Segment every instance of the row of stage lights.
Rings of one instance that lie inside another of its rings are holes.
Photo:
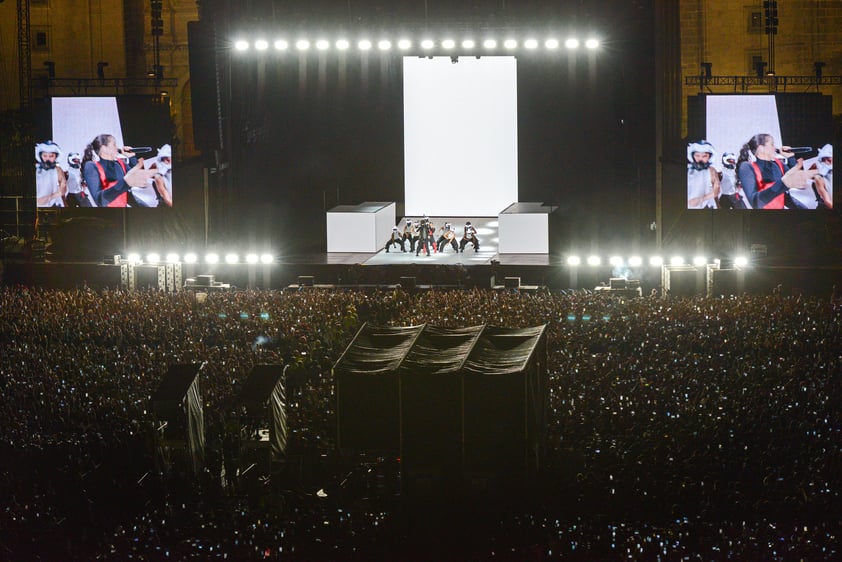
[[[194,253],[187,253],[182,257],[174,253],[170,253],[163,257],[157,253],[150,253],[146,255],[145,260],[138,253],[131,253],[126,256],[124,261],[128,263],[136,265],[145,264],[153,265],[162,264],[173,264],[180,263],[191,264],[198,263],[199,259],[198,255]],[[216,264],[222,262],[229,264],[247,263],[248,264],[271,264],[275,262],[274,256],[268,253],[259,255],[255,253],[251,253],[246,255],[243,262],[237,253],[229,253],[223,256],[216,253],[209,253],[204,256],[204,263],[209,264]]]
[[[665,265],[674,266],[678,266],[689,265],[683,256],[674,256],[666,260],[660,256],[651,256],[648,261],[649,265],[653,267],[660,267]],[[630,257],[626,260],[619,256],[613,256],[608,259],[608,264],[614,267],[621,267],[625,266],[634,267],[641,267],[644,263],[643,257],[635,256]],[[699,267],[712,263],[719,264],[722,260],[710,260],[703,256],[696,256],[691,260],[692,265]],[[566,264],[574,267],[582,265],[583,261],[581,257],[577,255],[571,255],[566,258]],[[602,257],[593,255],[586,258],[585,263],[590,266],[598,266],[602,265]],[[744,267],[748,265],[748,259],[742,256],[733,259],[734,265],[738,267]]]
[[[327,51],[332,47],[339,51],[346,51],[355,46],[360,51],[370,51],[376,49],[380,51],[389,51],[396,47],[399,51],[409,51],[416,47],[411,39],[400,39],[394,42],[388,39],[382,39],[376,42],[368,39],[360,39],[353,45],[348,39],[339,39],[333,42],[327,39],[319,39],[312,42],[307,39],[299,39],[293,42],[283,39],[278,39],[271,43],[266,39],[257,39],[252,43],[244,39],[234,40],[234,49],[243,52],[253,48],[258,51],[267,51],[272,47],[277,51],[286,51],[293,48],[299,51],[307,51],[313,48],[320,51]],[[528,38],[522,41],[511,38],[500,41],[489,38],[479,42],[472,39],[465,39],[458,43],[453,39],[445,39],[437,42],[432,39],[423,39],[417,44],[423,52],[437,50],[450,51],[460,47],[464,52],[480,48],[491,51],[501,48],[511,51],[522,47],[528,50],[535,50],[542,46],[548,50],[555,50],[563,46],[569,50],[576,50],[582,45],[587,49],[594,50],[600,46],[599,39],[591,38],[581,41],[577,38],[571,37],[562,42],[558,39],[553,37],[540,41],[535,38]]]

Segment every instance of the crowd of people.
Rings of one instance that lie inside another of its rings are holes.
[[[200,300],[192,293],[11,287],[0,289],[0,472],[0,560],[371,559],[545,560],[561,556],[568,559],[828,560],[842,557],[840,504],[842,445],[842,307],[836,299],[780,294],[714,298],[616,298],[605,294],[501,291],[480,289],[409,291],[303,289],[298,291],[249,290],[213,293]],[[547,452],[542,470],[520,498],[419,506],[401,495],[393,477],[399,462],[392,458],[365,458],[350,466],[336,452],[335,388],[331,369],[363,322],[399,326],[427,324],[456,327],[484,324],[513,327],[548,324]],[[285,365],[289,460],[280,472],[239,471],[231,462],[230,407],[252,366],[265,363]],[[206,461],[203,473],[164,469],[156,460],[151,397],[170,364],[208,362],[200,375],[206,438]]]

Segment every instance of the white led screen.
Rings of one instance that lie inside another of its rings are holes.
[[[515,57],[460,57],[456,60],[449,57],[403,57],[404,98],[405,210],[409,216],[497,216],[499,212],[518,200],[517,165],[517,70]]]

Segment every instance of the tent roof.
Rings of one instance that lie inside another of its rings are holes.
[[[264,364],[254,366],[250,374],[243,385],[238,397],[239,403],[264,403],[268,401],[272,394],[283,373],[283,367],[279,364]]]
[[[372,374],[381,374],[399,371],[406,374],[414,373],[435,374],[453,373],[462,369],[479,374],[502,374],[518,372],[526,368],[546,329],[546,325],[527,328],[504,328],[484,326],[457,328],[447,328],[425,325],[406,327],[376,327],[365,323],[334,367],[335,373]]]
[[[153,402],[160,401],[179,401],[186,395],[188,390],[196,378],[205,363],[195,363],[193,364],[183,364],[171,365],[168,369],[158,388],[152,397]]]

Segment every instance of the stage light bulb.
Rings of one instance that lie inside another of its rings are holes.
[[[267,40],[263,39],[258,39],[260,40],[255,41],[255,49],[260,51],[264,51],[268,48],[269,44]]]
[[[160,260],[160,255],[157,253],[152,252],[154,253],[151,253],[147,254],[146,259],[147,263],[153,264],[157,264]]]
[[[169,263],[178,263],[179,261],[179,255],[175,253],[168,253],[166,256],[166,262]]]
[[[225,259],[226,263],[230,264],[234,264],[238,263],[239,259],[238,255],[234,253],[230,253],[226,254]]]
[[[701,256],[697,256],[693,258],[693,264],[696,266],[702,266],[706,265],[707,261],[706,257]]]
[[[248,50],[249,46],[248,42],[244,40],[239,40],[234,43],[234,45],[235,49],[239,51],[244,51]]]
[[[362,40],[358,42],[358,47],[360,50],[367,51],[371,49],[372,47],[372,42],[368,40]]]
[[[618,256],[611,256],[609,259],[609,264],[613,266],[618,267],[623,265],[623,261],[622,257]]]
[[[444,39],[441,44],[443,49],[453,49],[455,46],[455,41],[451,39]]]
[[[734,258],[734,265],[740,267],[744,267],[748,265],[748,260],[746,257],[742,256],[737,256],[739,257]]]
[[[684,258],[680,256],[674,256],[670,258],[670,265],[676,266],[683,265],[684,263]]]
[[[504,41],[504,47],[507,49],[515,49],[518,45],[518,44],[517,40],[513,39],[508,39]]]
[[[310,47],[310,42],[307,40],[302,39],[297,41],[296,42],[296,47],[298,50],[305,51],[309,49]]]
[[[254,264],[258,263],[259,259],[259,255],[252,253],[246,255],[246,262],[249,264]]]
[[[578,256],[572,255],[574,256],[569,256],[567,259],[567,264],[573,266],[577,266],[581,264],[581,258]]]
[[[593,266],[597,266],[601,264],[601,258],[598,256],[594,255],[587,257],[587,264]]]
[[[487,49],[495,49],[497,46],[497,41],[493,39],[487,39],[483,41],[483,47]]]
[[[659,256],[652,256],[649,261],[650,265],[655,267],[662,266],[663,264],[663,258]]]
[[[324,39],[323,39],[316,41],[316,48],[319,50],[324,51],[328,49],[330,45],[329,41]]]
[[[188,264],[192,264],[197,262],[198,260],[198,256],[194,253],[186,253],[184,257],[184,262]]]
[[[587,39],[585,43],[585,47],[589,49],[595,49],[599,47],[599,42],[597,39],[592,38],[588,39]]]
[[[430,39],[426,39],[421,41],[421,47],[426,50],[432,49],[434,46],[434,41]]]
[[[568,38],[565,42],[565,46],[569,49],[577,49],[579,46],[579,40],[575,38]]]
[[[273,255],[271,254],[265,253],[260,256],[260,259],[261,263],[265,264],[269,264],[273,263],[274,259]]]
[[[390,50],[392,45],[390,41],[388,40],[380,40],[377,45],[379,50],[384,51]]]
[[[470,39],[467,39],[462,41],[462,47],[466,49],[473,49],[475,46],[475,41]]]
[[[628,259],[629,266],[634,267],[638,267],[642,265],[643,261],[641,257],[639,256],[633,256]]]
[[[538,46],[538,41],[535,39],[527,39],[524,43],[524,47],[528,49],[536,49]]]
[[[214,253],[208,253],[205,258],[205,262],[209,264],[213,264],[218,263],[219,259],[219,258],[218,254]]]
[[[127,261],[130,263],[140,263],[141,261],[140,255],[137,253],[129,253],[127,257]]]
[[[285,40],[279,39],[274,42],[274,48],[279,51],[287,50],[289,47],[289,43]]]
[[[343,51],[347,50],[350,46],[350,42],[344,39],[341,39],[336,42],[336,48],[341,51]]]
[[[412,44],[410,40],[408,39],[402,39],[398,41],[398,48],[402,50],[406,50],[410,48],[411,48]]]
[[[548,49],[557,49],[559,45],[559,41],[556,39],[552,38],[545,40],[545,47]]]

